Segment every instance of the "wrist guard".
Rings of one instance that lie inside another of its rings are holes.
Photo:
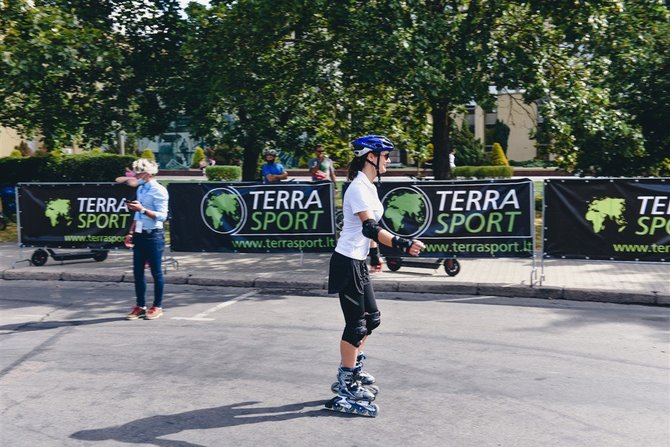
[[[370,263],[371,266],[377,266],[381,264],[381,260],[379,256],[379,247],[371,247],[369,251]]]
[[[414,241],[412,239],[408,239],[396,236],[394,236],[392,240],[392,247],[400,249],[406,252],[408,252],[409,249],[412,245]]]

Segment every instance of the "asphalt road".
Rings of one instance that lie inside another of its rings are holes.
[[[338,343],[342,322],[337,299],[320,294],[299,296],[259,290],[167,285],[165,316],[155,321],[126,321],[121,318],[133,304],[132,283],[0,281],[0,425],[0,444],[9,447],[146,445],[171,447],[220,446],[453,446],[457,447],[620,446],[667,447],[670,436],[670,368],[668,348],[670,309],[628,305],[482,297],[379,294],[383,324],[369,341],[367,369],[378,378],[380,414],[376,419],[342,415],[323,410],[338,363]]]

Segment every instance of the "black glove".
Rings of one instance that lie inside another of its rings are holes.
[[[377,266],[382,264],[381,260],[379,256],[379,247],[370,247],[369,251],[370,263],[371,266]]]
[[[394,236],[392,240],[392,244],[393,248],[398,248],[408,253],[409,253],[409,249],[410,249],[414,242],[415,241],[411,239],[401,238],[403,237]]]

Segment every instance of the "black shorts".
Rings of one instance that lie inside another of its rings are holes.
[[[328,289],[328,293],[332,294],[342,292],[349,291],[357,295],[362,295],[366,286],[370,284],[369,272],[365,260],[358,260],[347,257],[335,251],[330,259]]]

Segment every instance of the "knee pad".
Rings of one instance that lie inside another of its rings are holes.
[[[360,319],[346,325],[342,336],[342,340],[347,342],[351,344],[356,347],[360,346],[362,339],[368,334],[368,330],[366,324],[366,319]]]
[[[365,314],[367,330],[367,335],[371,334],[374,329],[378,327],[381,323],[381,319],[380,318],[381,314],[378,310],[377,312],[369,313]]]

